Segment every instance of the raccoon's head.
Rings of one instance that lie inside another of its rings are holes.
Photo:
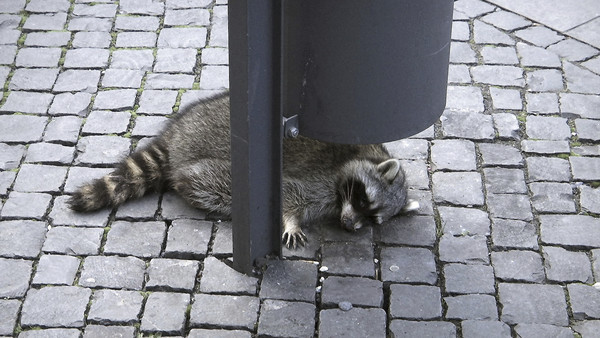
[[[364,225],[374,223],[379,224],[404,211],[409,211],[418,208],[418,202],[407,200],[407,191],[405,183],[405,175],[398,159],[390,159],[377,164],[367,160],[356,160],[348,162],[342,167],[338,187],[339,200],[341,205],[341,212],[340,219],[342,227],[349,231],[355,231]]]

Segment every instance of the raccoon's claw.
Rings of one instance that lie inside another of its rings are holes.
[[[285,245],[288,249],[292,249],[296,250],[298,246],[304,247],[307,241],[307,238],[303,231],[299,229],[293,229],[295,230],[288,231],[284,231],[283,235],[282,236],[282,240]]]

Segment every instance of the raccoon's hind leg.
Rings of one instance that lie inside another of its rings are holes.
[[[204,159],[189,165],[172,169],[171,174],[169,178],[172,186],[188,203],[197,208],[212,212],[216,212],[225,216],[231,216],[231,183],[230,166],[229,161],[216,159]]]

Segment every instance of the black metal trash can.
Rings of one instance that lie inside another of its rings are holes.
[[[409,137],[429,127],[439,118],[445,107],[453,6],[453,0],[288,0],[283,2],[282,14],[282,98],[284,116],[298,114],[299,134],[324,141],[355,144],[378,143]]]

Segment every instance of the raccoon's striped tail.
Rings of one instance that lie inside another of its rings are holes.
[[[80,187],[68,201],[70,208],[76,211],[92,211],[107,207],[117,206],[130,199],[141,197],[149,190],[154,190],[158,191],[162,188],[164,180],[164,173],[167,166],[168,156],[167,149],[162,139],[157,139],[147,146],[135,152],[121,162],[113,172],[105,176]]]

